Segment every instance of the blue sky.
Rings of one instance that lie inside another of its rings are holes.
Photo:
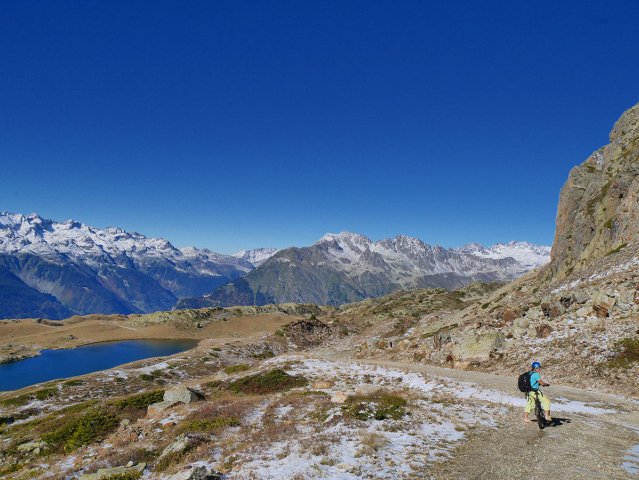
[[[607,141],[607,134],[620,114],[639,100],[639,63],[633,55],[639,46],[639,3],[630,1],[570,2],[279,1],[275,2],[222,1],[188,2],[58,1],[2,2],[0,17],[0,210],[39,214],[59,220],[74,219],[97,226],[115,225],[151,236],[163,236],[179,246],[194,245],[229,253],[245,247],[307,245],[328,231],[351,230],[377,239],[403,233],[449,247],[475,241],[487,244],[515,239],[551,244],[559,191],[570,169]]]

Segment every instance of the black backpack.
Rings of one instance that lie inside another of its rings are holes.
[[[518,379],[518,387],[521,392],[528,393],[528,392],[532,391],[531,383],[530,382],[530,378],[532,373],[531,371],[527,371],[519,376]]]

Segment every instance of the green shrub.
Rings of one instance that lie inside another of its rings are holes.
[[[50,387],[52,388],[47,388],[38,390],[32,393],[36,400],[44,400],[55,396],[59,393],[57,387]]]
[[[616,343],[615,350],[616,353],[614,358],[608,362],[611,368],[630,368],[635,363],[639,362],[639,338],[624,338]]]
[[[265,348],[262,352],[252,355],[252,357],[259,360],[263,360],[267,359],[272,358],[276,355],[275,354],[270,348]]]
[[[117,409],[122,410],[129,408],[140,409],[145,409],[151,404],[160,402],[163,400],[164,392],[163,390],[156,390],[147,392],[139,394],[133,395],[116,401],[112,403]]]
[[[45,400],[52,397],[57,395],[58,391],[57,387],[49,387],[24,394],[11,398],[0,401],[0,406],[9,407],[18,407],[23,406],[27,404],[33,400]]]
[[[255,394],[267,394],[287,390],[292,388],[306,386],[309,380],[301,376],[292,376],[279,369],[270,370],[270,371],[247,376],[232,382],[228,385],[228,389],[236,393]]]
[[[343,412],[347,415],[364,421],[373,418],[377,420],[394,419],[399,419],[406,415],[406,408],[407,402],[404,398],[394,395],[379,392],[374,394],[363,396],[350,396],[342,407]]]
[[[63,385],[66,387],[80,386],[81,385],[84,383],[82,380],[78,379],[73,379],[63,383]]]
[[[179,463],[186,455],[190,449],[187,448],[186,450],[173,452],[170,453],[161,457],[155,465],[154,470],[158,472],[163,472],[173,465]]]
[[[10,416],[0,416],[0,426],[5,425],[7,425],[13,423],[15,420],[15,418]]]
[[[113,474],[106,477],[102,477],[102,480],[136,480],[140,478],[142,474],[139,470],[132,469],[126,472]]]
[[[199,432],[210,433],[225,427],[240,426],[240,422],[237,418],[228,416],[218,416],[207,419],[196,419],[187,421],[180,425],[180,430],[187,432]]]
[[[14,473],[22,469],[26,466],[26,464],[20,463],[16,463],[14,464],[10,464],[0,467],[0,478],[2,478],[6,475],[8,475],[12,473]]]
[[[40,434],[42,439],[49,444],[53,452],[64,452],[68,453],[82,446],[90,444],[108,435],[117,429],[120,421],[124,418],[132,419],[141,417],[146,413],[146,409],[150,404],[162,401],[164,392],[160,390],[137,394],[100,404],[94,400],[65,408],[46,417],[20,426],[31,436]]]
[[[228,366],[224,368],[224,372],[227,374],[231,374],[247,370],[251,367],[247,364],[237,364],[235,365]]]
[[[621,244],[612,250],[607,253],[606,256],[612,255],[619,252],[620,251],[626,247],[627,247],[628,244],[627,243],[623,243]]]
[[[49,444],[54,451],[59,451],[70,452],[82,446],[88,445],[101,438],[107,435],[116,429],[119,423],[117,416],[109,411],[104,407],[97,407],[90,410],[81,417],[68,419],[68,422],[63,422],[62,426],[50,432],[43,435],[42,439]]]

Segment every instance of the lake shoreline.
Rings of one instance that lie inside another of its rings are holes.
[[[167,358],[176,354],[190,351],[198,347],[200,341],[189,339],[136,339],[126,340],[107,341],[63,349],[45,349],[36,357],[14,362],[0,366],[0,393],[7,393],[15,392],[21,389],[65,380],[108,370],[140,361],[157,358]]]

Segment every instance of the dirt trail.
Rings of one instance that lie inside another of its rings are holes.
[[[550,397],[582,402],[596,407],[610,409],[614,413],[600,414],[554,412],[553,416],[562,424],[541,430],[533,423],[526,424],[522,422],[523,409],[519,408],[510,408],[506,418],[499,419],[500,427],[495,430],[484,431],[470,436],[468,440],[455,450],[454,457],[449,461],[437,464],[426,473],[434,479],[477,480],[520,480],[536,478],[551,478],[555,480],[596,479],[626,479],[639,478],[639,474],[634,474],[622,467],[629,450],[639,444],[639,401],[629,398],[553,385],[545,390]],[[441,368],[412,363],[366,359],[354,359],[343,353],[339,355],[319,351],[310,355],[336,361],[355,362],[362,365],[376,365],[462,381],[479,385],[484,389],[515,395],[519,394],[515,387],[516,379],[489,374]]]

